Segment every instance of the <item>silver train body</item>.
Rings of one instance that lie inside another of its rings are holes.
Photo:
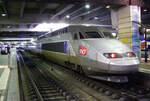
[[[102,78],[105,80],[117,82],[126,82],[128,78],[120,76],[119,79],[114,76],[110,77],[110,75],[124,75],[136,72],[138,71],[139,60],[137,56],[133,53],[133,51],[124,44],[118,40],[114,38],[112,38],[112,33],[108,30],[101,27],[89,26],[73,25],[62,29],[49,33],[38,38],[37,43],[38,44],[36,49],[32,49],[34,52],[43,54],[46,57],[52,61],[58,63],[62,65],[67,66],[71,69],[81,72],[83,72],[87,75],[91,77],[99,78],[99,76],[101,80],[101,76],[104,77],[107,75],[107,78]]]

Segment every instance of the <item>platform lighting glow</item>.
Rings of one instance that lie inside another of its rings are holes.
[[[6,14],[4,13],[0,14],[3,16],[6,16]]]
[[[107,5],[106,8],[110,8],[110,5]]]
[[[89,9],[90,7],[89,3],[88,5],[87,3],[85,6],[86,9]]]
[[[67,16],[65,17],[69,19],[71,17],[69,15],[65,15]]]
[[[69,25],[70,24],[62,23],[43,23],[36,26],[36,27],[31,30],[34,31],[52,31],[57,30],[61,28],[63,28]]]

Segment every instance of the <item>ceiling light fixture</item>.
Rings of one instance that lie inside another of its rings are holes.
[[[106,8],[109,9],[110,7],[110,5],[107,5]]]
[[[89,3],[88,5],[87,3],[85,6],[86,9],[89,9],[90,7]]]
[[[63,28],[69,25],[70,24],[64,23],[42,23],[38,25],[34,28],[30,30],[35,31],[52,31],[57,30],[61,28]]]
[[[67,16],[65,17],[69,19],[71,17],[69,15],[65,15]]]
[[[0,14],[3,16],[6,16],[6,14],[4,13]]]

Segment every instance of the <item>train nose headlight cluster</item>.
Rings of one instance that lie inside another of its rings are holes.
[[[128,52],[126,53],[127,57],[135,57],[136,55],[132,52]]]
[[[117,58],[117,54],[115,53],[111,53],[110,56],[112,58]]]
[[[119,54],[115,53],[104,53],[103,55],[108,58],[121,58],[123,57]]]
[[[103,55],[108,58],[113,58],[111,59],[117,58],[130,57],[136,57],[136,55],[132,52],[127,52],[125,53],[104,53]]]

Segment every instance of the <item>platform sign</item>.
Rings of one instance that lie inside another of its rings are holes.
[[[139,57],[140,51],[140,41],[139,40],[140,36],[139,33],[140,35],[139,30],[139,25],[136,23],[132,22],[132,30],[131,28],[132,32],[132,49]],[[133,6],[134,5],[130,6],[131,21],[139,22],[140,24],[141,20],[141,16],[140,11],[141,13],[140,8],[140,7],[135,5]]]
[[[124,43],[128,43],[128,39],[124,38],[119,40],[122,41]]]

